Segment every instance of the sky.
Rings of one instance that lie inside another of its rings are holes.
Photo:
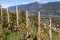
[[[12,6],[17,5],[26,4],[34,2],[43,3],[51,2],[60,1],[60,0],[0,0],[0,4],[2,4],[2,7],[6,8]]]

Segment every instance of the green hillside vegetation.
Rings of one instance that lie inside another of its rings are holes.
[[[37,21],[38,17],[37,14],[33,15],[31,15],[27,18],[29,18],[29,24],[27,29],[26,26],[26,12],[27,11],[23,10],[19,12],[19,16],[18,20],[19,22],[19,26],[17,28],[16,17],[16,12],[9,12],[9,17],[10,21],[9,19],[10,22],[8,24],[8,18],[6,9],[3,9],[2,13],[3,11],[2,15],[3,14],[1,17],[1,9],[0,12],[0,40],[27,40],[25,39],[33,40],[37,40],[37,36],[38,26],[38,19]],[[48,27],[46,28],[45,29],[43,24],[39,24],[41,25],[41,40],[45,39],[48,40],[49,40],[49,28]],[[58,32],[55,32],[53,29],[52,33],[53,35],[53,39],[55,39],[59,40],[59,37],[57,36],[60,36]],[[29,32],[28,37],[26,36],[27,34],[27,30]],[[7,26],[10,24],[10,27]],[[2,20],[2,18],[3,18],[3,19]]]

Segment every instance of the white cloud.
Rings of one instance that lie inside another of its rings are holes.
[[[37,0],[35,1],[39,1],[41,0]]]
[[[26,3],[20,3],[23,4],[28,4]]]
[[[42,1],[40,0],[34,0],[39,3]]]

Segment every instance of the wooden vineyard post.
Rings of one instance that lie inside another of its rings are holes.
[[[8,23],[8,29],[10,27],[10,23],[9,14],[8,9],[7,7],[7,11]]]
[[[50,16],[49,20],[50,19],[49,31],[50,40],[52,40],[52,20]]]
[[[26,28],[28,28],[28,11],[26,11]],[[28,36],[28,30],[27,32],[27,38]],[[27,40],[29,40],[28,37]]]
[[[37,39],[40,40],[40,12],[38,12],[38,28]]]

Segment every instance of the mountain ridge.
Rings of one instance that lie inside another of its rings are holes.
[[[42,12],[46,11],[44,12],[51,12],[49,13],[53,12],[56,13],[60,13],[60,2],[50,2],[43,4],[44,3],[40,4],[36,2],[32,2],[34,3],[31,3],[23,5],[17,5],[19,11],[24,10],[26,10],[30,12],[36,12],[42,10]],[[11,6],[13,7],[9,7],[10,12],[11,11],[15,11],[16,10],[16,6]]]
[[[40,9],[40,5],[42,6],[43,4],[38,4],[40,3],[35,2],[33,3],[31,3],[23,5],[17,5],[18,9],[18,10],[22,10],[34,11],[35,10],[36,12],[39,7]],[[9,8],[10,11],[15,11],[16,10],[16,6],[12,6],[10,7]],[[33,9],[34,10],[32,10],[32,9]]]

